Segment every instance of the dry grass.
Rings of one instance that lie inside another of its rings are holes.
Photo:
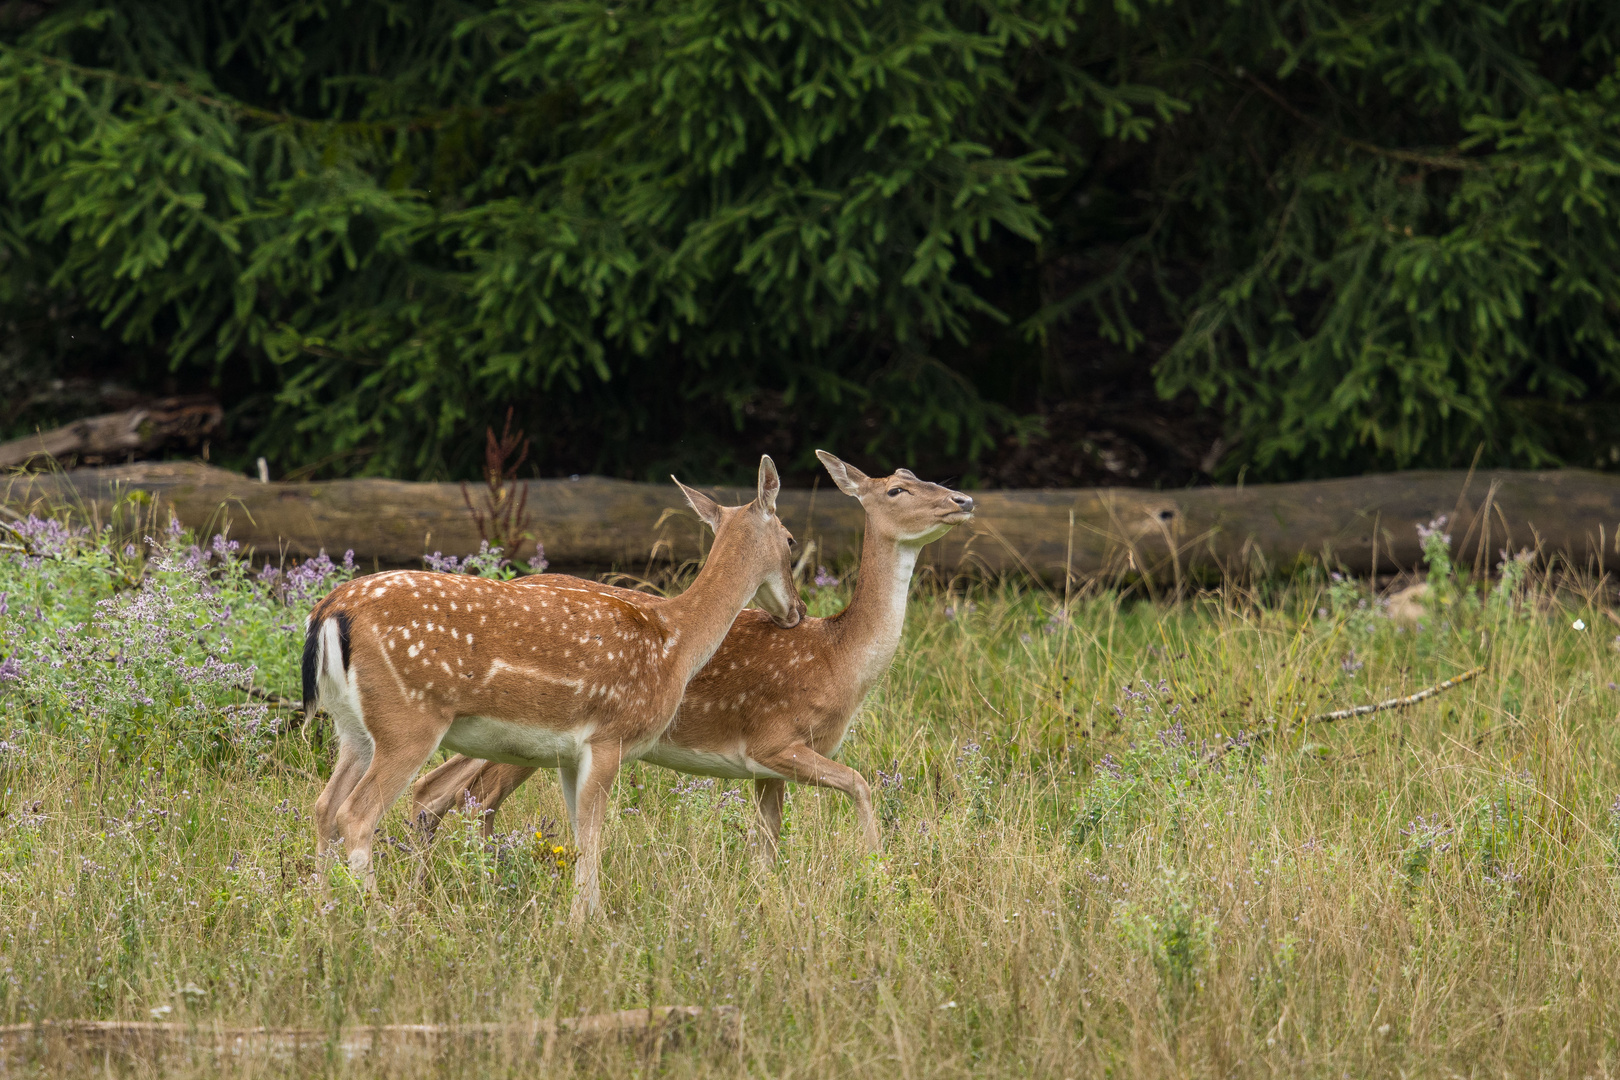
[[[642,766],[623,774],[609,828],[604,921],[575,933],[546,823],[564,816],[555,784],[539,777],[502,810],[507,845],[493,854],[452,818],[431,854],[416,851],[396,808],[375,898],[313,885],[308,813],[325,753],[296,739],[258,776],[161,762],[121,768],[75,744],[27,733],[0,773],[0,1023],[72,1017],[181,1020],[344,1029],[360,1024],[521,1020],[667,1004],[739,1005],[747,1018],[740,1043],[696,1033],[679,1047],[599,1046],[560,1056],[546,1071],[623,1075],[897,1076],[1262,1075],[1608,1075],[1620,1022],[1615,841],[1617,662],[1605,619],[1578,593],[1530,599],[1509,616],[1456,610],[1421,631],[1343,611],[1320,618],[1325,596],[1301,584],[1268,599],[1224,594],[1163,606],[1092,597],[1059,611],[1048,597],[1011,590],[919,595],[896,668],[867,705],[843,757],[881,784],[886,851],[866,857],[849,806],[838,794],[792,789],[781,865],[762,871],[751,861],[745,796]],[[1250,724],[1413,691],[1483,661],[1486,676],[1412,709],[1310,730],[1206,764],[1202,747]],[[495,1050],[373,1063],[397,1074],[505,1075],[539,1070],[534,1054]],[[243,1074],[350,1070],[337,1054],[226,1062]],[[5,1069],[68,1072],[91,1060],[41,1046],[8,1048]],[[167,1073],[213,1073],[215,1057],[166,1057]],[[95,1066],[146,1072],[153,1064],[94,1055]]]

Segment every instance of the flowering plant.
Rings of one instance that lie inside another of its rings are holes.
[[[296,651],[290,640],[301,632],[306,606],[355,570],[351,552],[339,566],[323,554],[286,569],[267,566],[255,573],[237,542],[217,534],[205,544],[197,542],[175,521],[139,546],[117,537],[111,528],[96,531],[30,518],[12,529],[21,543],[0,555],[0,702],[9,718],[108,749],[124,760],[160,755],[192,760],[257,760],[283,723],[263,701],[249,697],[256,683],[291,688]]]

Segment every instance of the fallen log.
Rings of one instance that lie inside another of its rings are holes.
[[[1538,471],[1415,471],[1311,482],[1162,491],[1111,489],[976,491],[976,518],[925,549],[920,566],[947,577],[959,572],[1024,573],[1050,582],[1110,575],[1133,576],[1154,589],[1189,579],[1287,569],[1318,558],[1356,574],[1410,570],[1422,559],[1416,527],[1444,515],[1458,562],[1494,566],[1501,551],[1529,547],[1595,570],[1620,555],[1620,477],[1581,469]],[[18,512],[67,511],[89,520],[108,521],[121,501],[140,491],[154,511],[203,532],[225,529],[264,557],[297,559],[352,549],[365,566],[419,565],[423,553],[467,554],[480,544],[459,485],[368,479],[312,483],[266,483],[199,463],[149,462],[123,466],[12,476],[0,489],[0,502]],[[530,481],[529,511],[534,531],[555,569],[642,571],[700,556],[707,537],[673,486],[586,477]],[[815,561],[831,565],[858,554],[862,521],[859,505],[830,487],[782,492],[780,516],[798,538],[817,542]],[[752,493],[740,488],[711,489],[723,502],[744,502]]]
[[[501,1048],[520,1053],[538,1052],[547,1061],[561,1048],[572,1048],[612,1041],[628,1041],[659,1048],[676,1043],[702,1025],[725,1043],[735,1045],[740,1040],[742,1016],[737,1007],[662,1006],[601,1014],[506,1023],[428,1024],[393,1024],[358,1026],[332,1031],[316,1028],[237,1027],[200,1023],[67,1019],[0,1026],[0,1065],[21,1052],[93,1051],[149,1059],[173,1052],[209,1051],[220,1055],[293,1057],[334,1052],[345,1060],[419,1054],[435,1056],[450,1048]]]
[[[132,452],[147,453],[176,444],[193,446],[218,432],[224,413],[218,402],[208,397],[182,397],[164,399],[124,411],[85,418],[59,428],[0,443],[0,467],[17,467],[38,459],[46,463],[65,461],[93,462],[99,459],[119,459]]]

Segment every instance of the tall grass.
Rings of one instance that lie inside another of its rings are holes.
[[[1594,595],[1541,576],[1488,594],[1448,579],[1421,625],[1398,625],[1354,582],[1297,582],[1263,596],[1231,590],[1160,605],[1094,593],[1071,603],[1006,585],[918,591],[895,668],[864,709],[842,756],[878,784],[886,848],[866,856],[850,806],[837,793],[791,788],[779,866],[755,865],[747,791],[633,765],[616,785],[604,869],[606,918],[577,931],[569,926],[564,810],[554,784],[540,775],[501,810],[501,839],[484,843],[471,816],[453,816],[425,852],[396,809],[387,817],[376,896],[314,885],[309,812],[330,752],[313,731],[275,732],[266,744],[224,735],[204,754],[149,714],[143,740],[123,737],[117,705],[92,723],[25,670],[7,686],[0,789],[0,1022],[92,1017],[310,1026],[332,1031],[379,1022],[514,1020],[664,1004],[736,1004],[747,1017],[738,1044],[704,1037],[657,1057],[610,1045],[550,1063],[551,1072],[899,1076],[1609,1074],[1620,1017],[1615,630]],[[289,695],[301,604],[212,562],[189,587],[236,589],[234,615],[257,627],[225,659],[257,666],[260,684]],[[55,619],[94,639],[93,601],[155,587],[11,554],[12,594],[26,572],[74,593],[60,614],[12,603],[4,619],[15,657]],[[1326,709],[1410,692],[1483,662],[1484,677],[1407,710],[1297,729],[1290,721]],[[535,1071],[534,1057],[493,1052],[395,1064],[400,1071],[494,1076]],[[342,1070],[343,1064],[229,1061],[240,1071]],[[213,1072],[216,1060],[168,1059],[169,1072]],[[826,611],[847,596],[847,580],[812,597]],[[188,698],[170,711],[192,723],[202,705]],[[43,1072],[85,1064],[33,1056]],[[1275,738],[1241,737],[1271,719]]]

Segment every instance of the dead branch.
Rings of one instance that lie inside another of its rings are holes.
[[[435,1054],[452,1045],[502,1045],[521,1052],[539,1050],[545,1060],[561,1047],[620,1040],[660,1046],[681,1040],[701,1024],[732,1045],[740,1039],[742,1016],[737,1007],[664,1006],[552,1020],[544,1019],[514,1023],[433,1024],[395,1024],[352,1027],[335,1032],[324,1029],[214,1026],[202,1023],[67,1019],[0,1026],[0,1063],[28,1042],[147,1057],[168,1051],[208,1049],[236,1056],[264,1053],[287,1056],[336,1050],[345,1060],[399,1054]]]
[[[1249,748],[1271,740],[1280,734],[1299,730],[1312,725],[1331,723],[1339,720],[1412,706],[1476,678],[1485,671],[1485,666],[1481,665],[1434,685],[1405,696],[1328,712],[1313,714],[1292,722],[1284,723],[1274,718],[1259,726],[1230,737],[1226,743],[1206,756],[1205,763],[1212,764],[1232,751]]]
[[[1298,726],[1335,721],[1410,706],[1477,678],[1486,668],[1482,665],[1435,685],[1406,696],[1354,707],[1312,715],[1299,722]]]
[[[148,453],[171,444],[195,444],[218,433],[224,414],[218,402],[208,397],[180,397],[159,400],[144,406],[115,413],[85,418],[64,426],[0,444],[0,467],[16,467],[34,459],[91,461],[122,458],[131,453]]]

